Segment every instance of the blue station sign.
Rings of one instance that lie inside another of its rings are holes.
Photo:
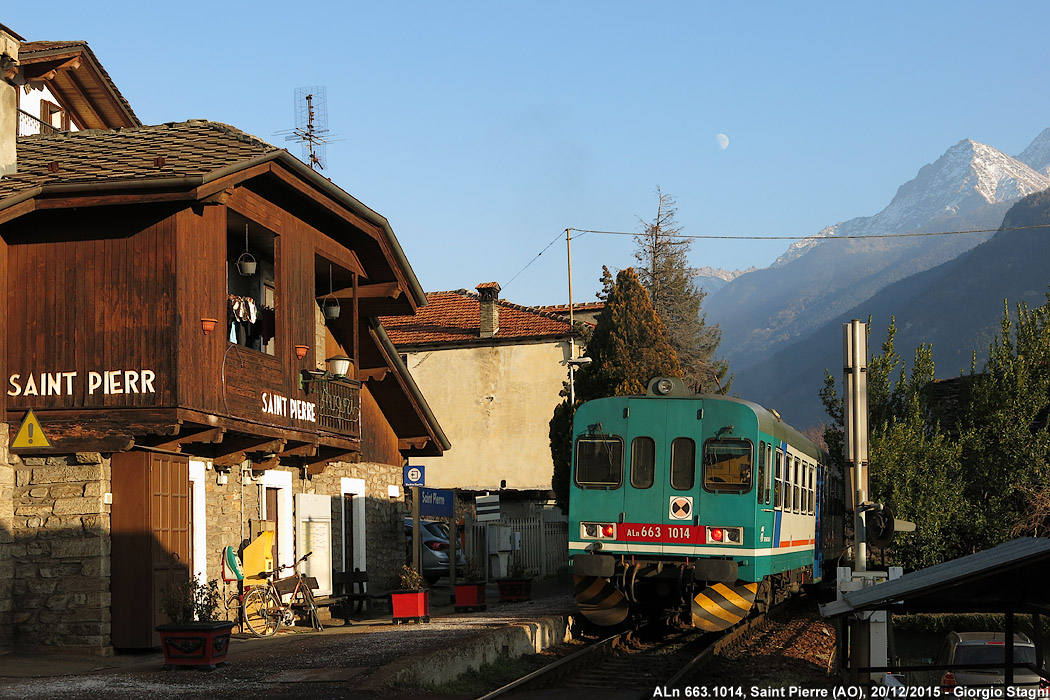
[[[454,513],[454,492],[450,490],[435,489],[427,488],[420,488],[420,513],[422,516],[435,517],[453,517]]]

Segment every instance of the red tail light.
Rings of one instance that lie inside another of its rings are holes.
[[[724,533],[723,529],[719,528],[711,528],[709,532],[712,540],[716,542],[721,542],[724,538]]]
[[[956,680],[953,672],[947,670],[943,675],[941,681],[942,691],[948,693],[956,686]]]
[[[443,551],[449,549],[449,543],[445,541],[437,540],[430,540],[424,543],[427,547],[434,551]]]
[[[611,524],[603,524],[601,530],[602,537],[610,538],[614,536],[614,526]]]

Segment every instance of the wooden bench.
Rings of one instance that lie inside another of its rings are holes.
[[[389,592],[370,592],[365,589],[369,579],[367,572],[356,569],[351,572],[333,572],[333,591],[347,599],[346,614],[348,620],[351,603],[358,612],[362,612],[366,604],[370,610],[378,604],[386,603],[385,607],[389,607]]]
[[[346,595],[337,595],[333,591],[333,595],[325,596],[313,596],[313,606],[315,610],[311,611],[309,603],[293,602],[290,606],[296,610],[302,610],[312,617],[312,622],[315,629],[320,630],[324,628],[316,617],[316,608],[328,608],[331,617],[331,608],[340,608],[342,613],[341,617],[346,625],[350,625],[350,602]],[[316,578],[309,576],[303,576],[303,581],[310,589],[312,593],[320,588]]]

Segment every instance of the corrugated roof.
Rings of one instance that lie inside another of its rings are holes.
[[[17,142],[17,173],[0,180],[0,199],[33,187],[60,184],[89,184],[110,181],[146,180],[204,174],[276,151],[281,150],[231,126],[203,120],[193,120],[186,122],[110,130],[92,130],[20,137]]]
[[[417,311],[416,316],[384,317],[382,323],[393,343],[398,347],[431,344],[458,343],[474,341],[485,344],[507,340],[569,337],[572,327],[563,319],[553,314],[499,300],[499,330],[493,337],[482,339],[479,332],[480,314],[479,295],[464,290],[427,293],[427,305]]]
[[[1011,610],[1050,611],[1050,588],[1045,584],[1050,572],[1050,538],[1023,537],[1013,540],[990,549],[910,573],[896,579],[844,594],[842,599],[821,606],[822,615],[829,616],[860,610],[888,609],[906,611],[951,612],[965,611],[990,612]]]

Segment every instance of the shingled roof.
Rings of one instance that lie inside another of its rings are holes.
[[[415,316],[383,317],[382,323],[394,345],[400,348],[407,346],[454,344],[471,342],[486,345],[508,341],[568,338],[571,334],[571,325],[559,316],[501,300],[496,302],[499,306],[499,330],[492,338],[480,338],[480,295],[464,290],[427,293],[427,305],[419,309]]]
[[[100,184],[107,181],[146,180],[206,174],[281,150],[256,138],[225,124],[200,120],[111,130],[91,130],[19,137],[17,142],[18,172],[0,180],[0,199],[36,186],[64,184]]]
[[[399,268],[407,272],[406,281],[413,303],[418,306],[426,303],[426,297],[388,221],[289,153],[229,125],[205,120],[191,120],[183,122],[107,130],[91,130],[19,137],[17,141],[17,173],[0,179],[0,224],[11,216],[19,216],[19,205],[35,198],[82,196],[86,197],[152,191],[170,193],[172,198],[193,198],[194,193],[231,175],[251,172],[254,167],[276,164],[316,189],[318,202],[325,196],[380,229],[386,238],[381,243],[385,255],[391,255]]]

